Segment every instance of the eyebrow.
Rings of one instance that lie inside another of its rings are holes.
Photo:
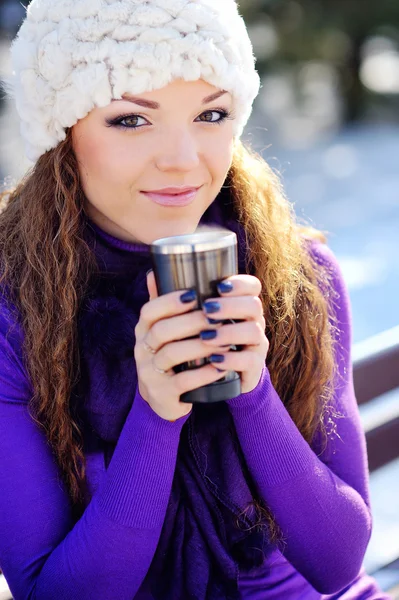
[[[154,101],[147,100],[145,99],[132,96],[126,94],[122,99],[123,100],[131,102],[143,107],[153,109],[155,110],[160,108],[160,104]],[[202,105],[207,104],[217,99],[228,92],[226,90],[222,90],[205,97],[202,101]],[[119,100],[112,100],[115,101],[121,101]]]

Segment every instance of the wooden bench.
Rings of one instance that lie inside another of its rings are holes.
[[[353,358],[354,380],[357,400],[360,407],[373,401],[384,394],[397,389],[399,394],[399,327],[395,327],[354,346],[353,351]],[[396,412],[394,407],[387,412],[387,418],[375,419],[375,426],[366,429],[366,434],[370,472],[371,472],[399,457],[399,401]],[[384,411],[382,402],[380,408]]]
[[[370,470],[371,474],[399,457],[399,326],[355,345],[353,349],[353,359],[354,379],[356,394],[361,414],[366,406],[371,409],[364,419]],[[395,599],[399,600],[399,553],[396,559],[382,566],[375,572],[370,573],[380,582],[386,579],[395,581],[385,588]],[[12,600],[11,596],[4,578],[0,574],[0,600]],[[397,390],[397,401],[387,401],[384,405],[383,394]],[[397,502],[399,498],[391,498],[392,502]]]
[[[373,479],[384,470],[390,469],[391,464],[396,470],[385,477],[383,503],[393,508],[399,506],[399,499],[395,493],[393,479],[399,472],[398,460],[399,456],[399,326],[354,345],[353,352],[354,381],[357,399],[366,435],[372,491],[373,491]],[[394,549],[395,555],[390,557],[386,563],[380,561],[377,570],[368,569],[369,573],[375,577],[383,589],[391,594],[395,600],[399,600],[399,538]],[[379,535],[380,548],[376,548],[376,554],[382,557],[385,543]],[[374,528],[378,527],[378,516],[376,507],[373,503]],[[399,508],[395,512],[396,528],[399,522]],[[388,532],[383,535],[393,535],[388,526]],[[384,540],[392,544],[393,540]]]

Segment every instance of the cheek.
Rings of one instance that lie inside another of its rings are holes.
[[[213,178],[217,184],[223,183],[224,180],[231,166],[233,157],[233,139],[231,135],[224,135],[215,140],[211,143],[207,145],[207,161],[210,166],[211,164],[211,170],[213,174]]]
[[[131,152],[126,151],[125,145],[114,139],[110,136],[87,134],[77,132],[76,136],[75,151],[79,163],[79,167],[84,183],[91,185],[101,181],[102,185],[109,183],[114,185],[119,183],[123,184],[126,179],[131,180],[133,172],[132,166],[135,162]]]

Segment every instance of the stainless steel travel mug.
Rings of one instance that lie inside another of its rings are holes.
[[[237,238],[235,233],[222,227],[202,226],[198,228],[195,233],[158,239],[151,244],[151,253],[155,278],[159,295],[186,289],[196,289],[198,301],[194,310],[201,309],[204,301],[212,297],[220,296],[217,289],[216,285],[227,277],[238,273]],[[241,380],[239,374],[234,371],[227,371],[224,378],[211,384],[192,390],[181,395],[180,401],[188,403],[210,403],[227,400],[238,396],[241,392]],[[184,370],[198,368],[209,363],[209,359],[205,358],[187,362],[173,368],[176,374]],[[240,351],[244,346],[231,346],[231,351]],[[223,323],[238,322],[233,320],[224,320]]]

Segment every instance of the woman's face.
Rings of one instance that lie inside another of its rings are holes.
[[[90,218],[108,233],[126,241],[137,241],[148,244],[158,238],[189,233],[195,230],[203,214],[219,193],[231,165],[233,148],[232,97],[227,92],[212,99],[211,95],[220,94],[221,90],[201,80],[190,82],[176,80],[163,88],[133,96],[127,95],[104,108],[96,108],[74,126],[72,132],[73,146],[78,162],[83,187],[87,201],[85,209]],[[166,206],[158,204],[146,192],[157,191],[170,187],[199,187],[190,205],[182,206]]]

